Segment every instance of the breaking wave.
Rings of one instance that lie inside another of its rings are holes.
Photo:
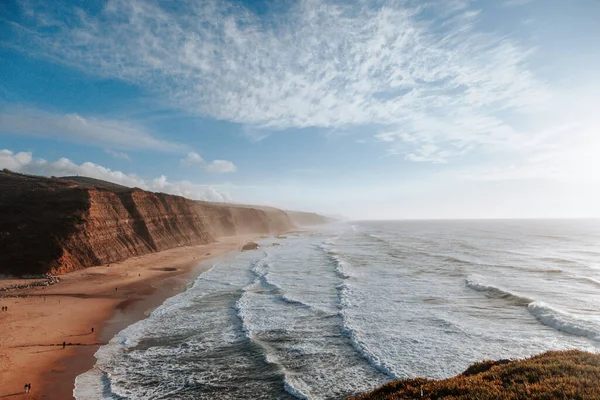
[[[514,293],[502,288],[484,283],[476,277],[468,277],[465,281],[466,285],[472,289],[478,291],[482,292],[486,292],[497,297],[512,300],[520,304],[525,305],[533,302],[534,300],[528,297],[518,294]]]
[[[501,298],[513,300],[522,305],[526,306],[528,311],[541,323],[556,330],[570,334],[585,337],[595,341],[600,341],[600,327],[597,323],[579,318],[569,313],[553,307],[541,301],[512,292],[500,287],[488,284],[481,281],[474,277],[470,277],[466,279],[466,286],[477,291],[486,292],[490,294]]]
[[[342,332],[349,340],[353,348],[373,367],[377,370],[393,379],[397,379],[398,377],[387,363],[375,354],[361,338],[362,332],[352,326],[352,324],[345,312],[345,309],[353,306],[349,292],[350,289],[347,283],[343,283],[338,286],[338,292],[340,307],[339,315],[342,322]]]

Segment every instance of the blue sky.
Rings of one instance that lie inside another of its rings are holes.
[[[600,40],[600,2],[595,0],[561,1],[557,0],[335,1],[167,1],[155,0],[57,1],[5,0],[0,5],[0,167],[23,172],[58,176],[78,174],[199,199],[263,204],[362,218],[600,217],[600,114]]]

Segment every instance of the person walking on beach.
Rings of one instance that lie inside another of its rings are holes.
[[[29,393],[31,389],[31,384],[27,383],[24,387],[25,393]]]
[[[94,327],[91,328],[91,333],[94,333]]]
[[[62,348],[65,349],[66,345],[66,341],[63,341]]]

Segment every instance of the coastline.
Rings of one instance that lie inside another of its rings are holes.
[[[127,326],[144,318],[165,300],[182,291],[199,275],[210,268],[209,260],[234,250],[239,250],[242,245],[257,238],[257,234],[221,238],[215,243],[177,248],[128,259],[118,263],[88,268],[60,276],[61,282],[52,286],[31,288],[12,291],[0,297],[0,304],[8,307],[8,311],[0,312],[0,398],[61,400],[73,398],[73,390],[76,377],[92,368],[96,361],[94,355],[98,348]],[[26,396],[23,387],[27,383],[31,383],[32,391]],[[63,350],[63,341],[68,343]]]

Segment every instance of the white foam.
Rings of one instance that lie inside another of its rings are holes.
[[[333,254],[332,253],[331,258],[334,262],[335,267],[334,265],[335,272],[341,277],[339,278],[346,279],[351,278],[351,276],[348,272],[348,268],[346,263],[342,260],[341,260],[339,256]]]
[[[78,400],[100,400],[111,399],[108,397],[104,396],[105,390],[105,385],[103,381],[103,373],[96,368],[92,368],[91,370],[76,377],[75,381],[75,385],[73,393],[74,397]]]
[[[292,379],[286,374],[284,380],[284,388],[286,392],[299,399],[304,400],[310,400],[310,397],[299,389],[290,381],[294,380]],[[298,385],[298,383],[295,384]]]
[[[349,271],[348,265],[345,261],[340,258],[339,254],[336,253],[336,249],[332,247],[333,242],[330,239],[319,246],[326,254],[328,258],[334,265],[334,270],[338,276],[342,279],[347,279],[352,277]]]
[[[362,338],[362,332],[351,323],[350,317],[346,315],[345,310],[353,306],[349,293],[349,287],[347,283],[338,286],[339,292],[340,304],[342,309],[339,314],[342,320],[342,331],[349,339],[354,348],[368,363],[384,374],[392,378],[398,378],[398,376],[392,369],[392,367],[379,357],[371,350],[366,342]]]
[[[537,320],[546,325],[560,331],[574,335],[586,337],[595,341],[600,341],[600,326],[596,323],[578,318],[568,313],[552,307],[540,301],[534,301],[527,306],[528,310]]]

